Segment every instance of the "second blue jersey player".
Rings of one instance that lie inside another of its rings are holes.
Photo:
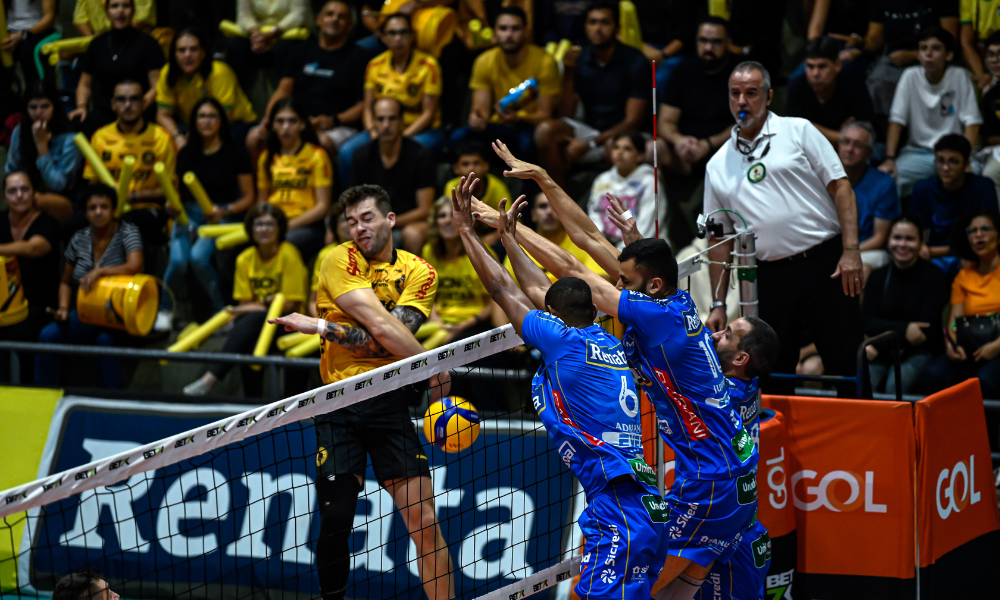
[[[582,599],[647,599],[666,558],[664,523],[668,517],[665,504],[656,490],[654,472],[642,459],[638,394],[620,341],[593,322],[596,315],[589,286],[579,278],[562,279],[551,285],[546,276],[527,256],[514,239],[517,215],[524,202],[520,199],[501,222],[501,237],[521,287],[488,251],[472,229],[471,184],[464,180],[453,194],[454,221],[471,262],[494,300],[500,305],[523,340],[540,351],[544,361],[532,384],[532,403],[562,459],[578,479],[588,500],[578,524],[586,537],[579,581],[574,591]]]

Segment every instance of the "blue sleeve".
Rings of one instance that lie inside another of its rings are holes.
[[[901,210],[896,186],[894,181],[888,178],[882,190],[879,194],[875,209],[875,217],[880,219],[891,220],[895,218],[901,214]]]
[[[55,137],[52,141],[49,152],[37,159],[36,165],[39,170],[48,190],[52,192],[68,192],[75,184],[77,175],[80,169],[82,156],[74,142],[72,134],[67,133]]]
[[[553,362],[563,356],[569,348],[566,340],[569,328],[560,320],[546,312],[538,310],[532,310],[526,316],[522,324],[521,337],[525,343],[539,350],[545,363]]]
[[[634,291],[622,290],[619,302],[618,313],[619,320],[624,324],[632,327],[632,332],[641,342],[646,343],[661,344],[669,338],[672,327],[667,321],[670,313],[662,304],[643,294]],[[651,337],[651,333],[656,333],[656,338]]]
[[[20,135],[21,125],[19,124],[14,129],[11,135],[10,142],[5,169],[6,174],[16,171],[21,170],[19,166],[20,160]]]

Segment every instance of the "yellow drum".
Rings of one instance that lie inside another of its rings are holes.
[[[82,322],[98,326],[122,329],[134,336],[146,336],[152,328],[158,312],[159,293],[156,278],[143,274],[131,275],[117,275],[99,278],[87,294],[80,288],[77,297],[77,309],[79,317]]]
[[[432,55],[436,58],[440,56],[442,49],[452,41],[458,25],[458,15],[454,10],[445,6],[435,6],[416,10],[411,16],[411,23],[416,36],[416,44],[419,49]],[[386,0],[380,12],[383,18],[396,12],[411,0]]]
[[[0,256],[0,263],[2,267],[0,271],[0,327],[13,325],[22,322],[28,315],[28,303],[24,296],[24,292],[17,258]]]

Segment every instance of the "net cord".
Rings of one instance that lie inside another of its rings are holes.
[[[95,461],[0,492],[0,518],[67,498],[87,490],[115,484],[139,473],[159,469],[292,423],[346,407],[407,385],[421,383],[436,374],[515,347],[523,343],[510,324],[415,355],[355,376],[228,417],[212,423],[106,458]]]

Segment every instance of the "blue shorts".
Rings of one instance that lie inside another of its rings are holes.
[[[742,533],[754,522],[757,506],[756,471],[751,471],[744,475],[733,479],[713,481],[689,479],[678,475],[665,499],[670,512],[667,527],[670,555],[689,559],[705,568],[715,561],[725,563],[736,549]]]
[[[667,547],[664,526],[667,511],[661,497],[633,481],[625,480],[610,485],[592,497],[581,515],[578,523],[585,537],[584,554],[582,561],[580,579],[574,590],[582,600],[649,598],[651,586],[656,580],[666,561]]]
[[[770,563],[770,541],[767,531],[760,522],[756,521],[749,529],[744,532],[736,550],[727,563],[715,562],[701,589],[694,595],[694,600],[762,600],[764,596],[765,582]]]

